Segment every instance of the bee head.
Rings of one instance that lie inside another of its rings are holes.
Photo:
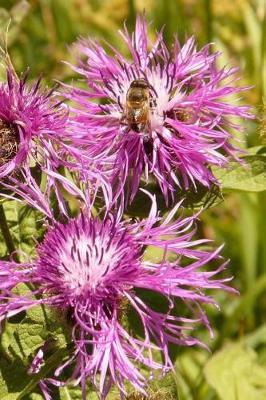
[[[149,88],[149,86],[148,82],[144,79],[136,79],[138,80],[133,80],[130,85],[130,88],[134,88],[147,89]]]

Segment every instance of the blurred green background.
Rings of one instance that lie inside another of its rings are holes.
[[[241,66],[241,77],[237,84],[251,85],[251,89],[244,93],[241,102],[253,105],[257,120],[245,124],[245,147],[266,145],[266,120],[264,112],[264,106],[266,87],[266,0],[141,0],[43,0],[21,1],[0,0],[0,32],[2,45],[4,45],[8,23],[8,49],[14,64],[19,72],[30,65],[32,78],[43,72],[46,82],[51,83],[53,79],[69,82],[75,78],[71,69],[60,61],[64,60],[74,62],[74,58],[71,54],[71,46],[77,37],[90,35],[110,42],[122,51],[126,52],[117,33],[126,19],[131,30],[134,25],[135,16],[145,8],[148,20],[152,21],[152,28],[158,29],[165,24],[165,39],[170,45],[172,36],[177,33],[182,43],[191,34],[195,35],[199,46],[213,41],[213,48],[223,53],[220,59],[221,65],[231,64]],[[211,352],[200,349],[180,349],[176,362],[178,390],[178,398],[184,400],[266,400],[266,220],[265,216],[266,200],[265,192],[256,193],[232,191],[224,192],[224,202],[202,213],[201,232],[207,237],[215,240],[216,244],[225,243],[224,256],[231,259],[230,270],[234,276],[233,285],[241,292],[239,297],[221,293],[214,293],[221,306],[221,310],[212,309],[208,310],[214,331],[214,339],[204,338],[211,348]],[[152,398],[163,398],[154,394]],[[199,330],[198,335],[205,334]],[[151,39],[154,32],[151,28]]]

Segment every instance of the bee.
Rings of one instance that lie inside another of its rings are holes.
[[[151,100],[149,88],[149,85],[146,80],[142,79],[139,79],[132,81],[126,95],[126,102],[125,113],[124,118],[128,126],[134,131],[139,133],[142,132],[147,133],[150,129],[150,108]]]

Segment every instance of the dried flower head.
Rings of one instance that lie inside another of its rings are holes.
[[[152,378],[152,370],[158,370],[165,374],[172,366],[168,350],[169,343],[185,346],[199,344],[198,340],[189,334],[195,325],[201,322],[209,328],[208,320],[202,306],[215,301],[204,293],[205,289],[229,289],[225,284],[226,279],[213,279],[215,275],[225,268],[226,263],[219,262],[219,249],[212,252],[197,249],[206,240],[193,240],[194,217],[181,218],[173,221],[179,205],[174,208],[165,220],[158,218],[155,199],[153,203],[148,219],[134,222],[123,221],[120,216],[107,215],[102,221],[83,214],[75,219],[70,219],[66,224],[56,223],[48,229],[44,239],[37,249],[37,258],[30,263],[0,262],[0,322],[38,304],[43,304],[69,313],[73,324],[72,337],[75,348],[74,352],[64,364],[55,371],[56,380],[65,368],[74,362],[75,366],[72,378],[82,385],[84,400],[86,396],[86,379],[89,378],[100,394],[101,399],[105,399],[113,383],[118,386],[122,398],[126,393],[124,383],[128,380],[139,393],[145,394],[145,386],[148,379]],[[146,292],[150,298],[155,295],[165,298],[165,309],[158,310],[147,304],[141,295]],[[19,296],[13,289],[22,282],[35,284],[34,295]],[[162,250],[163,256],[155,262],[149,259],[144,253],[148,245]],[[125,319],[127,315],[135,315],[142,328],[142,335],[136,334],[133,326],[129,329]],[[30,372],[40,372],[44,348],[35,357]],[[181,303],[188,307],[188,311],[194,314],[192,318],[176,314],[175,304],[180,308]],[[211,272],[201,270],[209,261],[217,258],[220,266]],[[41,382],[42,388],[48,396],[47,383],[66,384],[50,378]],[[155,351],[161,351],[163,358],[162,365],[155,356]],[[148,376],[141,372],[140,366],[147,368]],[[171,261],[167,258],[172,253]]]
[[[216,65],[219,54],[210,52],[209,45],[198,51],[193,37],[182,46],[176,38],[170,52],[163,41],[162,31],[158,33],[154,43],[149,45],[146,20],[138,16],[135,31],[131,36],[126,29],[120,33],[132,56],[132,61],[128,60],[117,50],[109,46],[114,55],[109,55],[100,44],[91,39],[79,41],[79,50],[88,59],[73,69],[86,78],[88,90],[72,89],[65,95],[76,103],[74,110],[76,125],[76,143],[87,157],[99,166],[105,173],[117,193],[121,193],[129,176],[129,200],[133,199],[137,191],[143,172],[147,180],[151,173],[157,180],[166,199],[173,198],[177,188],[187,188],[192,185],[196,190],[199,183],[207,187],[217,182],[211,171],[210,167],[214,165],[222,166],[226,165],[230,156],[237,157],[238,149],[230,142],[234,131],[240,131],[240,126],[234,121],[234,117],[251,118],[248,107],[232,104],[231,96],[247,89],[231,86],[235,80],[237,68],[228,68],[218,69]]]
[[[13,159],[16,155],[18,151],[19,145],[19,135],[18,130],[15,124],[11,124],[1,119],[0,120],[0,167],[4,165]]]

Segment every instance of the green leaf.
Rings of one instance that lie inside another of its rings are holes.
[[[266,345],[266,324],[264,324],[254,331],[252,331],[249,335],[245,336],[245,341],[249,346],[254,348],[260,345]]]
[[[70,385],[62,387],[59,390],[60,396],[60,400],[80,400],[82,397],[82,391],[80,385],[76,386]],[[87,398],[90,400],[98,400],[99,398],[98,394],[95,391],[88,382],[87,387]],[[119,393],[119,392],[116,388],[112,388],[108,395],[108,400],[116,400],[120,398]]]
[[[44,330],[44,328],[41,324],[37,324],[26,317],[21,324],[16,325],[9,323],[6,326],[5,333],[4,331],[2,342],[3,347],[6,349],[6,353],[11,357],[15,356],[25,360],[32,354],[41,346],[42,346],[45,340],[47,335]]]
[[[240,253],[242,259],[243,267],[245,271],[246,286],[248,290],[253,287],[254,287],[256,279],[258,273],[257,268],[258,270],[258,242],[259,238],[258,225],[258,208],[257,204],[258,196],[253,193],[242,193],[238,195],[239,199],[239,207],[240,211],[239,220],[239,246],[241,250]]]
[[[27,206],[16,201],[9,201],[11,200],[3,202],[3,206],[8,226],[13,242],[14,246],[16,250],[21,250],[19,255],[21,262],[23,257],[22,254],[25,253],[29,256],[34,254],[36,245],[36,239],[42,237],[44,230],[44,226],[40,222],[41,217],[39,213],[35,210]],[[0,257],[5,257],[7,254],[7,249],[4,244],[4,240],[0,230]]]
[[[205,400],[209,399],[206,394],[206,386],[209,390],[207,383],[203,382],[202,375],[202,371],[208,357],[208,352],[202,349],[194,347],[187,349],[183,349],[179,347],[175,346],[177,355],[175,362],[176,378],[176,384],[179,396],[177,400],[194,400],[196,399]]]
[[[266,155],[266,146],[264,145],[257,145],[259,146],[254,146],[250,147],[247,149],[246,149],[249,155]]]
[[[68,386],[61,387],[59,390],[60,394],[60,399],[63,400],[80,400],[82,397],[81,387],[76,387],[68,385]]]
[[[39,394],[35,393],[33,393],[29,395],[29,400],[43,400],[43,396]]]
[[[30,377],[27,373],[27,371],[21,360],[17,359],[13,362],[9,360],[2,357],[1,355],[0,366],[0,398],[8,400],[14,400],[18,398],[19,394],[26,384],[30,381]]]
[[[194,186],[186,190],[177,190],[175,196],[177,202],[183,198],[182,207],[190,209],[197,210],[203,207],[206,209],[215,206],[222,201],[222,196],[219,188],[216,184],[209,188],[199,184],[196,192]],[[151,201],[147,194],[139,190],[134,200],[127,209],[126,212],[130,217],[147,217],[149,213],[151,206]],[[151,182],[145,185],[142,181],[141,183],[141,187],[156,196],[156,201],[158,209],[163,214],[168,211],[172,209],[172,204],[167,206],[163,195],[157,183]]]
[[[33,389],[39,384],[40,380],[48,376],[62,361],[68,354],[69,353],[67,349],[59,349],[50,356],[46,361],[45,365],[44,365],[39,373],[32,376],[30,381],[19,394],[19,395],[16,400],[21,400],[25,397],[24,396],[29,394],[32,393]]]
[[[223,190],[233,190],[251,192],[260,192],[266,190],[266,156],[256,154],[243,157],[243,161],[247,164],[241,165],[237,162],[233,162],[229,165],[228,169],[223,169],[213,168],[213,172],[214,174],[221,184]]]
[[[53,311],[42,306],[38,306],[28,311],[26,316],[20,321],[11,319],[6,323],[4,331],[1,337],[1,351],[5,358],[2,358],[2,363],[0,363],[0,399],[7,393],[12,393],[15,399],[21,399],[26,395],[30,395],[38,385],[40,379],[49,376],[54,369],[58,366],[71,350],[67,346],[71,341],[70,334],[70,330],[66,325],[65,319]],[[44,364],[39,373],[35,375],[28,375],[27,371],[37,351],[45,343],[50,343],[45,353],[47,356],[44,361]],[[14,374],[17,370],[17,375],[16,382],[14,382]]]
[[[223,198],[219,186],[213,185],[210,189],[202,185],[198,184],[197,187],[197,191],[193,188],[185,191],[185,190],[177,192],[177,198],[184,198],[182,205],[184,207],[196,210],[202,208],[207,209],[215,206],[223,201]]]
[[[266,398],[266,368],[258,364],[256,352],[250,348],[246,348],[243,344],[229,344],[223,348],[223,349],[212,356],[205,366],[204,371],[207,381],[215,390],[221,400],[252,400],[250,399],[263,400]]]

